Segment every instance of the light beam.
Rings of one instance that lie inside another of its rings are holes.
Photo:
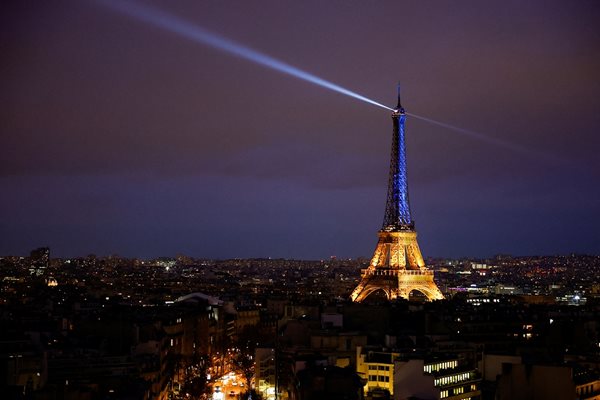
[[[514,151],[521,152],[528,152],[528,149],[509,142],[503,141],[499,139],[470,130],[452,125],[429,118],[411,113],[406,112],[407,115],[412,117],[429,123],[435,125],[440,126],[445,128],[462,134],[470,137],[474,139],[498,146],[506,148]]]
[[[298,68],[270,56],[200,27],[183,19],[167,13],[155,7],[140,4],[132,1],[120,0],[92,0],[97,3],[114,11],[159,27],[201,44],[209,46],[215,49],[247,60],[277,71],[354,98],[361,101],[392,111],[394,109]],[[519,152],[531,152],[530,150],[512,143],[503,141],[474,131],[458,127],[426,117],[406,112],[407,115],[462,134],[477,140]]]
[[[202,28],[178,17],[166,13],[156,8],[149,6],[127,1],[103,0],[94,0],[98,3],[111,9],[162,28],[197,42],[230,54],[256,63],[280,72],[337,92],[391,111],[394,109],[326,80],[260,52]]]

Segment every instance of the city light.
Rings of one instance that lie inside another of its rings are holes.
[[[1,201],[7,218],[0,218],[5,255],[0,253],[0,398],[60,398],[176,400],[436,399],[600,399],[600,252],[597,242],[596,193],[582,188],[598,184],[575,171],[537,171],[527,160],[536,154],[508,139],[581,159],[579,166],[597,172],[587,162],[595,156],[590,134],[597,131],[591,58],[589,6],[537,7],[516,14],[499,5],[494,9],[437,5],[418,10],[398,4],[368,5],[359,11],[337,4],[261,6],[248,3],[174,2],[155,0],[90,0],[47,12],[30,12],[28,5],[12,5],[5,26],[10,63],[7,77],[8,139],[1,142],[8,158]],[[357,86],[370,87],[386,74],[364,67],[366,62],[400,72],[415,83],[433,73],[416,104],[435,98],[427,108],[437,117],[457,110],[455,124],[464,110],[481,118],[492,115],[499,126],[493,137],[404,111],[399,99],[394,109],[287,63],[283,59],[323,63],[340,83],[352,81],[352,73],[370,71]],[[201,62],[214,55],[239,66],[244,75],[260,72],[259,98],[283,80],[356,107],[365,103],[387,110],[377,115],[393,125],[393,131],[354,124],[359,116],[324,107],[311,117],[306,109],[265,98],[265,103],[219,106],[225,98],[242,92],[229,69]],[[424,192],[412,199],[430,209],[410,213],[405,133],[413,139],[423,127],[440,132],[453,131],[507,151],[495,165],[485,151],[443,140],[415,158],[432,159],[432,168],[413,176]],[[383,193],[363,166],[367,157],[388,161],[389,152],[363,146],[369,135],[376,142],[392,139],[388,175],[380,175],[379,186],[388,183],[385,211],[348,205]],[[320,145],[314,122],[324,115],[339,140]],[[202,20],[256,46],[281,60],[196,25]],[[454,90],[452,102],[436,94],[434,85]],[[147,172],[173,158],[164,175]],[[413,218],[427,218],[418,240]],[[376,244],[358,234],[366,229],[378,236]],[[359,164],[335,163],[342,152]],[[296,185],[300,173],[318,185]],[[563,24],[566,9],[577,24]],[[426,57],[415,57],[414,48],[426,51]],[[308,157],[300,162],[294,150]],[[314,38],[327,38],[313,47]]]

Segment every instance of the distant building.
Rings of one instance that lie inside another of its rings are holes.
[[[593,373],[586,369],[580,368],[574,368],[573,373],[573,381],[575,385],[575,391],[578,399],[595,400],[600,400],[600,377],[597,373]]]
[[[600,379],[598,375],[576,366],[566,365],[553,365],[504,363],[502,372],[497,381],[496,400],[505,400],[546,399],[571,399],[600,400]]]
[[[359,376],[365,380],[364,390],[367,395],[372,392],[381,390],[386,391],[393,395],[394,389],[394,360],[400,356],[399,353],[383,350],[369,350],[359,345],[356,349],[356,371]]]
[[[460,365],[458,359],[454,357],[436,358],[406,358],[399,352],[385,350],[371,351],[361,348],[357,348],[357,373],[367,381],[364,387],[367,398],[371,397],[375,398],[379,393],[388,392],[392,398],[398,400],[415,399],[464,399],[477,400],[481,398],[481,376],[476,369]]]
[[[523,290],[521,288],[514,285],[501,284],[497,284],[494,290],[495,294],[500,295],[516,295],[523,294]]]
[[[465,366],[461,366],[457,358],[434,359],[430,360],[418,359],[399,360],[394,363],[394,399],[401,400],[416,398],[421,399],[468,400],[481,400],[481,376],[476,369]]]
[[[256,307],[242,307],[238,306],[235,310],[235,329],[238,334],[248,328],[254,328],[259,325],[260,321],[260,310]]]
[[[257,348],[255,352],[255,387],[257,392],[266,400],[274,400],[276,397],[275,393],[276,387],[276,363],[275,348]]]
[[[47,270],[49,266],[50,256],[50,249],[47,247],[43,247],[32,250],[30,253],[30,263],[29,270],[31,275],[39,276],[43,276]]]
[[[4,377],[0,384],[0,393],[6,395],[11,388],[21,393],[19,394],[30,396],[33,391],[40,389],[46,384],[47,378],[47,353],[36,351],[34,344],[30,339],[23,337],[15,337],[9,338],[5,337],[0,339],[0,377]]]
[[[298,372],[298,390],[294,394],[294,398],[298,400],[363,400],[362,381],[350,368],[311,366]]]

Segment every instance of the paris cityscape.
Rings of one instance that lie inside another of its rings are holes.
[[[8,56],[0,62],[0,149],[0,399],[25,400],[475,400],[600,399],[600,237],[599,80],[600,8],[593,2],[547,1],[455,4],[280,2],[214,2],[146,0],[58,0],[51,2],[13,1],[0,5],[0,46]]]
[[[596,372],[600,351],[598,316],[600,304],[600,257],[579,255],[535,257],[496,256],[489,259],[426,259],[446,299],[428,303],[418,296],[391,302],[375,293],[362,303],[351,302],[347,296],[360,281],[360,271],[369,265],[369,259],[331,259],[315,261],[275,259],[208,260],[182,256],[146,260],[94,255],[68,259],[51,257],[50,248],[37,248],[28,256],[1,257],[2,357],[6,382],[2,393],[29,398],[244,398],[285,399],[341,398],[406,398],[399,394],[420,391],[420,398],[494,398],[501,389],[503,398],[522,398],[513,391],[536,390],[551,398],[594,398],[598,379]],[[544,383],[523,383],[525,366]],[[452,366],[424,373],[423,368],[434,368],[442,362]],[[442,385],[434,382],[441,377],[457,380]]]

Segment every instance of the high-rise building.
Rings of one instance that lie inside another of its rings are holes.
[[[32,275],[40,276],[44,275],[49,266],[50,256],[50,249],[47,247],[42,247],[32,250],[30,253],[30,265],[29,270]]]

